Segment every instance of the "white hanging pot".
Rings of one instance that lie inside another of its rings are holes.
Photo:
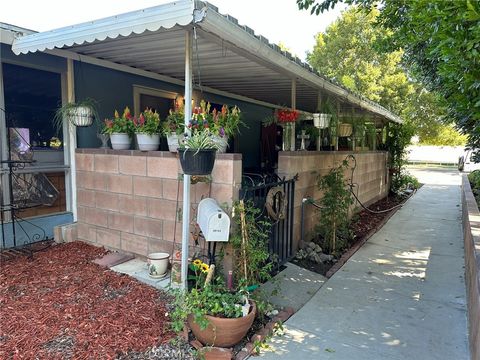
[[[91,125],[93,121],[93,116],[94,118],[93,112],[91,108],[87,106],[80,106],[73,108],[68,111],[68,120],[73,124],[78,127],[86,127]]]
[[[149,135],[150,134],[137,133],[136,136],[139,150],[144,151],[154,151],[158,150],[160,143],[160,136],[159,134],[155,134]]]
[[[223,137],[217,136],[216,135],[212,137],[214,142],[217,146],[217,153],[225,153],[228,145],[228,139],[225,137]]]
[[[331,114],[319,113],[314,113],[313,115],[313,119],[314,125],[316,128],[323,129],[327,128],[329,126],[330,120],[332,116]]]
[[[163,278],[167,273],[169,262],[169,253],[158,252],[160,253],[151,253],[147,255],[148,272],[149,276],[153,278]]]
[[[181,143],[182,143],[184,138],[183,134],[181,135],[177,135],[177,134],[173,132],[168,135],[167,136],[167,141],[169,149],[170,152],[174,152],[174,153],[178,152],[178,148]]]
[[[119,150],[126,150],[130,149],[131,140],[128,134],[124,133],[113,133],[111,134],[110,135],[110,140],[112,145],[112,149]]]

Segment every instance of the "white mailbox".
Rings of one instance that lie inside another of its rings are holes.
[[[229,216],[223,211],[215,200],[211,198],[206,198],[201,200],[198,206],[197,215],[197,222],[201,230],[206,241],[213,242],[228,242],[229,238],[230,222]]]

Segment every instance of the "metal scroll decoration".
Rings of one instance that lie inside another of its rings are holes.
[[[287,211],[288,202],[286,198],[284,190],[281,186],[277,186],[270,189],[267,194],[265,205],[267,212],[272,219],[276,221],[285,219]]]

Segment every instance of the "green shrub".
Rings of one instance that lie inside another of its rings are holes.
[[[469,182],[470,180],[471,185],[474,190],[480,190],[480,170],[476,170],[472,172],[468,175]]]
[[[404,191],[409,189],[411,190],[415,190],[419,188],[420,184],[416,177],[402,170],[401,172],[392,176],[391,185],[390,189],[392,193],[398,194]]]
[[[336,168],[332,168],[327,175],[322,176],[317,178],[317,185],[319,189],[323,191],[323,196],[320,202],[321,209],[319,223],[319,229],[325,240],[325,247],[333,254],[338,248],[339,234],[348,233],[349,216],[348,218],[349,207],[353,204],[351,193],[344,175],[345,170],[348,169],[348,161],[344,160],[340,166]]]

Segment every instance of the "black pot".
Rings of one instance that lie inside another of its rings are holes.
[[[185,174],[190,175],[207,175],[211,173],[214,165],[216,153],[216,149],[203,149],[199,150],[193,149],[178,149],[179,157],[182,169]]]

